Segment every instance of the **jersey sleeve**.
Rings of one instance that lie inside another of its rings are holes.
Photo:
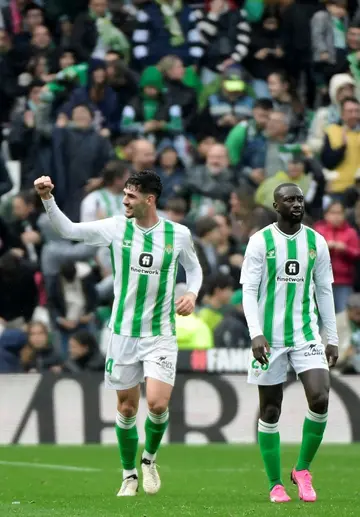
[[[331,260],[329,251],[328,246],[324,238],[319,234],[317,234],[317,256],[314,267],[314,282],[316,286],[326,286],[331,285],[334,281]]]
[[[77,241],[82,241],[86,244],[96,246],[109,246],[113,240],[116,234],[117,226],[116,218],[111,218],[90,222],[74,223],[60,210],[53,197],[49,200],[42,200],[47,214],[54,229],[64,238]]]
[[[185,227],[181,227],[181,249],[179,255],[179,261],[184,268],[186,273],[187,291],[193,293],[197,296],[202,285],[203,279],[202,269],[197,256],[190,231]]]
[[[256,234],[250,238],[245,254],[241,272],[240,284],[244,285],[245,284],[258,287],[261,282],[263,270],[265,266],[265,244],[260,234]]]

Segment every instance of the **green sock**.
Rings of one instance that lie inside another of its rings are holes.
[[[169,416],[168,408],[163,414],[159,415],[154,414],[149,411],[145,424],[145,432],[146,436],[145,443],[145,448],[143,456],[146,459],[152,460],[155,459],[156,452],[158,451],[161,441],[166,430],[168,426]]]
[[[298,461],[295,470],[298,471],[310,469],[310,465],[315,456],[322,441],[327,421],[327,413],[323,414],[318,414],[309,410],[305,418],[303,426],[302,441]]]
[[[136,424],[136,416],[132,417],[125,417],[119,411],[117,414],[115,428],[116,431],[119,449],[122,466],[124,470],[129,471],[136,469],[136,459],[138,443],[138,434]]]
[[[270,490],[277,485],[283,485],[281,478],[280,446],[280,437],[278,429],[278,423],[274,424],[265,423],[259,418],[258,427],[258,440],[263,461],[265,466],[265,470],[269,481],[269,486]]]

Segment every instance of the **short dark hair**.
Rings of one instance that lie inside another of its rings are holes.
[[[124,178],[128,171],[128,165],[124,162],[120,160],[110,160],[105,166],[102,172],[103,186],[108,186],[112,185],[117,178]]]
[[[128,179],[125,184],[125,188],[129,186],[133,186],[140,192],[144,194],[151,194],[155,196],[157,200],[160,198],[162,191],[162,184],[161,180],[159,176],[155,171],[146,169],[139,172],[132,173]]]
[[[196,235],[201,238],[205,236],[216,228],[218,227],[218,225],[215,219],[211,217],[204,216],[204,217],[199,218],[196,222],[195,228],[196,232]]]
[[[14,197],[15,198],[19,198],[23,200],[26,205],[31,205],[29,204],[35,205],[36,201],[36,194],[34,190],[24,190],[26,191],[21,191],[17,193]]]
[[[279,185],[275,188],[274,193],[274,201],[278,201],[279,195],[280,197],[280,192],[285,188],[295,187],[301,190],[298,184],[287,182],[289,183],[283,183]]]
[[[86,330],[78,330],[78,331],[74,333],[71,337],[72,338],[82,345],[88,347],[90,352],[94,352],[99,349],[98,348],[98,344],[96,339],[94,335],[90,332]]]
[[[234,283],[233,278],[229,275],[220,272],[211,274],[206,281],[205,293],[209,295],[213,295],[216,289],[224,289],[228,288],[233,287]]]
[[[343,110],[346,103],[350,102],[359,105],[360,103],[356,97],[352,96],[348,97],[347,97],[341,101],[341,110]]]
[[[258,108],[268,111],[271,111],[273,108],[273,103],[271,99],[265,98],[260,98],[256,100],[254,104],[253,109]]]

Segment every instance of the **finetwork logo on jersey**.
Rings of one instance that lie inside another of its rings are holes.
[[[278,275],[277,277],[277,281],[279,282],[296,283],[303,283],[304,281],[304,277],[302,277],[298,276],[300,272],[300,263],[296,260],[287,260],[285,263],[284,268],[284,272],[286,276],[282,276]]]
[[[138,262],[140,267],[138,267],[131,265],[131,271],[137,273],[151,275],[159,275],[159,270],[155,269],[153,270],[149,269],[152,267],[153,263],[153,255],[150,253],[141,253],[139,257]]]

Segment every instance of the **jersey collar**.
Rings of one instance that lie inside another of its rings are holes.
[[[303,225],[301,223],[300,229],[295,234],[291,235],[286,234],[280,230],[277,224],[278,223],[273,223],[273,226],[277,231],[279,233],[283,236],[289,240],[291,240],[295,238],[301,233],[303,229]]]
[[[135,220],[134,221],[134,226],[139,229],[142,233],[147,234],[151,232],[162,222],[162,218],[159,218],[158,222],[152,227],[146,229],[141,227],[137,224]]]

